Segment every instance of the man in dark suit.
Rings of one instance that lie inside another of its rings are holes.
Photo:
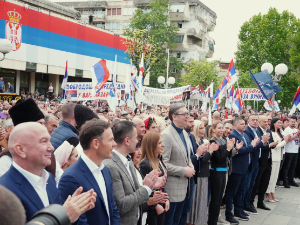
[[[239,149],[238,153],[232,159],[232,172],[229,177],[228,180],[225,195],[225,199],[226,209],[225,213],[226,217],[226,220],[232,224],[236,224],[240,223],[233,217],[232,211],[232,207],[233,201],[235,198],[234,205],[234,215],[240,219],[245,221],[249,220],[244,211],[243,210],[243,193],[245,188],[247,177],[247,173],[251,160],[251,153],[258,142],[258,139],[255,139],[251,142],[248,137],[243,133],[246,127],[245,120],[239,117],[234,120],[234,129],[230,135],[229,134],[229,139],[234,138],[239,143],[243,140],[243,147]]]
[[[10,135],[8,146],[13,159],[13,163],[9,170],[0,179],[0,184],[12,191],[21,201],[26,211],[26,222],[30,221],[33,215],[37,212],[50,204],[62,204],[58,191],[56,187],[56,183],[53,176],[45,170],[45,167],[51,163],[51,155],[54,149],[50,142],[50,136],[45,126],[35,122],[29,122],[25,123],[21,123],[14,128]],[[69,197],[64,204],[68,216],[71,222],[75,222],[81,214],[94,207],[94,199],[93,191],[90,191],[89,196],[85,193],[79,195],[82,190],[82,187],[69,194],[73,194],[72,198]]]
[[[190,145],[190,152],[191,150],[190,157],[196,171],[200,171],[197,169],[200,168],[200,158],[204,153],[204,148],[200,147],[199,148],[196,142],[195,136],[190,133],[193,131],[194,127],[194,114],[190,112],[189,117],[187,123],[184,128],[184,129],[188,134]],[[196,173],[190,180],[190,193],[189,197],[185,199],[185,201],[182,214],[180,220],[179,225],[185,225],[187,220],[187,215],[189,212],[191,208],[193,197],[194,187],[197,182],[197,178]]]
[[[104,160],[112,157],[112,150],[116,145],[112,131],[109,123],[95,118],[86,122],[80,130],[79,136],[79,140],[84,152],[76,163],[75,163],[65,171],[59,183],[59,192],[62,199],[67,199],[72,192],[79,187],[82,186],[84,191],[92,189],[97,193],[97,198],[94,209],[87,212],[79,217],[78,224],[87,224],[94,225],[99,224],[99,220],[104,225],[120,225],[120,220],[119,213],[114,199],[112,183],[112,178],[109,170],[102,162]]]
[[[259,166],[259,170],[256,178],[254,187],[253,187],[250,199],[250,207],[255,209],[254,206],[254,201],[256,194],[257,193],[258,193],[258,197],[257,208],[260,208],[266,210],[270,210],[263,202],[265,193],[266,193],[268,186],[271,174],[272,164],[272,153],[271,149],[275,147],[278,143],[278,141],[276,142],[269,143],[269,140],[268,143],[260,149]],[[271,136],[271,131],[267,129],[268,125],[268,118],[265,116],[259,116],[258,121],[259,119],[259,125],[257,129],[259,133],[260,137],[266,134],[270,134],[270,140],[273,140]]]
[[[260,140],[256,147],[253,149],[251,157],[251,170],[248,170],[247,173],[248,175],[245,189],[244,190],[243,203],[244,201],[244,210],[250,213],[254,214],[258,214],[256,209],[255,209],[254,205],[250,205],[250,199],[253,187],[255,184],[256,177],[258,173],[259,167],[259,159],[261,156],[261,150],[267,143],[270,137],[270,134],[268,133],[261,135],[261,133],[257,131],[258,123],[258,116],[254,114],[251,114],[248,119],[248,125],[245,130],[245,132],[251,141],[257,138]]]

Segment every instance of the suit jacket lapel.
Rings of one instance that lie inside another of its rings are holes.
[[[188,162],[187,157],[187,152],[183,143],[178,133],[172,125],[170,125],[170,130],[173,135],[174,138],[181,150],[184,156],[186,161]],[[187,146],[188,148],[188,144],[186,138],[185,139]]]
[[[98,197],[99,197],[102,202],[104,207],[105,207],[105,203],[99,186],[94,176],[83,160],[80,157],[79,160],[79,165],[80,169],[84,172],[84,175],[87,180],[92,186],[96,192]]]
[[[16,169],[12,166],[11,165],[10,173],[15,182],[20,185],[20,189],[37,208],[39,210],[45,207],[42,201],[37,193],[33,187],[25,177]]]
[[[132,174],[133,179],[136,189],[138,189],[140,185],[136,174],[136,170],[132,161],[129,163],[129,167]]]
[[[50,204],[60,204],[62,203],[59,197],[58,190],[56,186],[56,183],[53,177],[50,175],[47,182],[46,189],[48,197],[49,203]]]
[[[133,181],[125,166],[117,154],[113,152],[113,155],[112,160],[115,161],[120,168],[127,177],[134,191],[135,189],[136,191],[135,184],[133,182]]]

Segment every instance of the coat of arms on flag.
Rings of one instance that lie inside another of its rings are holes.
[[[22,26],[19,22],[22,17],[19,13],[14,10],[15,11],[11,11],[7,12],[8,18],[9,16],[9,21],[6,21],[6,31],[5,29],[6,35],[6,39],[8,39],[12,44],[12,51],[16,51],[20,48],[22,40]]]

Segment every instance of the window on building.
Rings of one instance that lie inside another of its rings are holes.
[[[181,52],[177,52],[177,58],[181,58]]]
[[[111,29],[114,30],[115,28],[116,23],[115,25],[115,23],[111,23]]]
[[[178,37],[177,35],[175,42],[178,43],[182,43],[184,38],[184,35],[179,35]]]
[[[105,29],[105,23],[99,23],[95,24],[96,26],[100,28]]]
[[[116,10],[117,12],[116,8],[112,8],[112,15],[116,15]]]
[[[111,28],[111,23],[106,23],[106,29],[110,30]]]
[[[119,30],[120,28],[120,23],[116,23],[116,29]]]
[[[107,8],[107,13],[108,17],[110,15],[112,15],[112,11],[111,8]]]
[[[121,8],[117,8],[117,15],[121,15]]]
[[[126,29],[127,27],[127,23],[122,22],[124,23],[122,23],[123,29]]]
[[[126,15],[133,15],[133,8],[128,8],[128,14]]]
[[[178,28],[182,28],[182,23],[178,23]]]
[[[91,11],[90,13],[90,10],[83,10],[82,14],[85,15],[90,15]]]

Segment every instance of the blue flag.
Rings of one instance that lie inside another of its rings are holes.
[[[274,85],[271,77],[267,70],[265,70],[261,72],[253,74],[249,68],[250,75],[253,80],[254,81],[261,92],[263,96],[266,100],[269,100],[277,91],[281,92],[282,90],[279,85]]]

